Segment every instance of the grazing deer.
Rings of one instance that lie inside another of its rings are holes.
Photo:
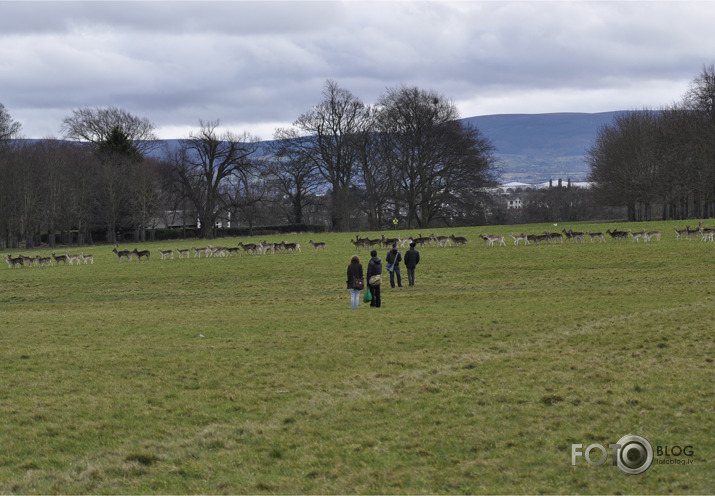
[[[591,244],[592,243],[594,243],[594,239],[599,239],[599,242],[606,242],[604,235],[600,232],[592,233],[586,231],[586,235],[590,237]]]
[[[299,243],[285,243],[285,247],[286,251],[291,252],[302,252],[301,248]]]
[[[175,250],[178,254],[179,255],[179,259],[182,259],[185,255],[188,259],[190,256],[190,249],[181,249],[175,248]]]
[[[500,245],[506,246],[504,239],[504,236],[498,235],[480,235],[480,236],[488,245],[489,246],[494,246],[495,241],[496,242]]]
[[[370,245],[369,244],[368,240],[365,238],[362,239],[354,240],[351,239],[350,241],[356,248],[357,249],[363,248],[368,249]],[[285,246],[285,244],[283,241],[282,245]]]
[[[678,230],[676,225],[675,227],[674,225],[674,230],[676,234],[678,240],[680,240],[687,232],[687,230]]]
[[[315,251],[318,251],[318,249],[322,249],[324,252],[326,248],[326,243],[324,242],[319,242],[315,243],[312,239],[308,242],[314,247]],[[384,234],[383,237],[384,239]]]
[[[695,238],[697,241],[697,235],[699,234],[699,230],[697,229],[691,230],[687,224],[686,226],[686,234],[688,238],[688,240],[692,240],[690,239]]]
[[[632,238],[632,240],[634,240],[638,243],[640,239],[644,237],[646,233],[646,230],[644,229],[640,232],[634,233],[629,228],[628,233]]]
[[[240,257],[241,255],[240,247],[236,246],[238,247],[228,247],[227,250],[228,255],[231,256],[234,254],[238,254]]]
[[[117,255],[120,262],[123,257],[130,261],[133,259],[133,253],[127,249],[119,251],[117,249],[118,246],[115,246],[112,251]]]
[[[55,253],[52,253],[52,257],[57,264],[59,265],[60,262],[62,262],[66,264],[68,263],[67,257],[66,255],[62,255],[56,256]]]
[[[467,241],[468,240],[464,237],[457,237],[452,234],[451,236],[450,234],[450,238],[455,245],[466,245]]]
[[[94,258],[92,254],[84,255],[84,253],[82,251],[79,256],[83,263],[84,264],[88,264],[89,261],[91,265],[92,264],[94,263]]]
[[[661,238],[661,234],[660,231],[656,230],[657,231],[650,231],[646,232],[645,237],[645,241],[650,242],[652,238],[656,238],[659,242]]]
[[[523,233],[519,235],[516,236],[511,233],[510,234],[510,238],[511,236],[514,241],[514,246],[518,246],[519,242],[522,241],[524,242],[524,245],[529,244],[530,244],[530,241],[529,241],[527,236]]]
[[[131,253],[138,258],[139,261],[141,261],[142,257],[145,257],[148,261],[150,257],[150,250],[146,250],[138,251],[136,247]]]
[[[547,236],[547,240],[548,242],[552,242],[554,243],[559,242],[563,245],[563,237],[561,233],[555,232],[551,232],[543,231],[543,235]]]
[[[52,266],[53,262],[51,257],[43,257],[39,258],[38,262],[41,267],[44,266]]]
[[[158,250],[160,254],[161,260],[164,260],[168,258],[173,260],[174,258],[174,251],[170,249],[171,250],[163,250],[159,248]]]

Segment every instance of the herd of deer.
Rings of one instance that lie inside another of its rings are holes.
[[[301,244],[282,241],[278,243],[261,240],[257,243],[240,243],[235,247],[223,247],[208,245],[202,248],[195,248],[166,250],[158,249],[161,259],[174,259],[174,253],[178,254],[178,258],[224,257],[236,254],[241,255],[241,250],[249,255],[282,252],[301,252]],[[463,237],[434,235],[402,238],[398,235],[394,238],[388,238],[383,234],[381,238],[361,238],[358,233],[355,240],[350,240],[356,249],[378,246],[388,248],[395,244],[404,247],[412,243],[422,246],[426,244],[444,247],[454,245],[466,245],[467,239]],[[63,264],[68,265],[94,264],[94,255],[81,253],[71,255],[67,252],[59,255],[53,252],[51,257],[31,256],[19,255],[13,258],[9,253],[5,258],[9,268],[40,267]],[[517,247],[521,241],[525,245],[533,243],[563,243],[565,239],[574,242],[585,242],[587,236],[591,242],[607,242],[603,232],[579,232],[563,229],[561,233],[545,231],[541,234],[509,234]],[[639,232],[615,230],[605,232],[615,241],[630,239],[637,242],[641,240],[648,242],[654,239],[661,240],[661,232],[643,230]],[[674,227],[677,239],[698,239],[699,234],[701,241],[715,242],[715,229],[706,228],[701,221],[697,229],[692,229],[688,226],[682,230]],[[150,260],[150,250],[119,250],[116,245],[112,251],[120,261],[125,257],[128,261],[145,259]],[[505,237],[500,235],[479,234],[488,246],[506,246]],[[326,249],[326,242],[314,242],[311,238],[309,242],[316,251]]]
[[[34,267],[40,267],[51,266],[55,263],[58,264],[63,263],[66,265],[80,265],[81,263],[88,264],[94,264],[94,257],[90,254],[86,255],[82,252],[79,254],[70,255],[67,251],[63,254],[57,255],[53,252],[51,257],[42,257],[39,255],[32,256],[18,255],[18,257],[13,257],[8,254],[5,258],[9,268]]]
[[[518,246],[521,241],[525,245],[533,243],[538,244],[542,242],[549,243],[563,243],[565,239],[574,242],[585,242],[586,238],[590,239],[591,243],[597,242],[607,242],[603,232],[577,232],[570,229],[567,232],[564,228],[561,233],[545,231],[541,234],[518,234],[510,233],[510,237],[514,240],[514,245]],[[641,240],[648,242],[661,239],[661,231],[651,231],[643,230],[639,232],[634,232],[630,229],[626,231],[608,229],[605,233],[615,241],[620,241],[628,239],[637,242]],[[691,230],[687,225],[685,230],[679,230],[675,228],[677,239],[685,238],[692,239],[697,239],[698,233],[701,237],[701,241],[714,241],[715,229],[707,228],[700,222],[699,228]],[[488,246],[506,245],[504,236],[482,234],[480,236]]]
[[[436,236],[434,233],[429,236],[423,236],[420,234],[416,237],[401,238],[399,235],[394,238],[388,238],[383,234],[381,238],[369,239],[371,238],[361,238],[358,233],[355,240],[350,240],[356,249],[368,249],[374,246],[378,246],[387,248],[391,247],[395,244],[403,248],[413,243],[422,246],[426,244],[444,247],[454,245],[466,245],[467,239],[463,237],[457,237],[453,235],[447,236]]]
[[[288,242],[282,241],[277,243],[260,240],[259,243],[247,243],[239,242],[237,246],[233,247],[217,246],[208,245],[200,248],[193,247],[185,249],[176,248],[172,250],[163,250],[159,248],[158,251],[162,260],[169,259],[174,259],[174,255],[177,254],[179,259],[187,258],[216,257],[224,257],[236,255],[240,256],[242,252],[250,255],[283,252],[293,253],[302,251],[299,243]],[[119,259],[126,258],[130,261],[136,257],[139,261],[143,256],[148,260],[151,253],[147,250],[142,251],[132,250],[134,251],[124,250],[118,251],[116,245],[113,251]],[[326,247],[326,242],[314,242],[312,239],[308,242],[313,246],[316,251],[320,250],[325,251]]]

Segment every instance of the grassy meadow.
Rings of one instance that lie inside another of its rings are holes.
[[[0,493],[127,494],[250,493],[368,494],[715,493],[715,409],[714,384],[715,243],[677,240],[670,221],[641,224],[573,224],[482,227],[423,231],[467,237],[466,247],[422,247],[415,288],[382,288],[383,307],[351,309],[345,274],[350,255],[360,253],[365,268],[370,255],[349,243],[356,233],[270,236],[269,241],[299,241],[303,252],[242,257],[160,260],[157,248],[200,246],[198,240],[119,246],[152,250],[150,261],[119,261],[108,246],[84,247],[96,259],[93,265],[0,269]],[[582,457],[571,466],[571,443],[612,444],[626,434],[644,435],[654,446],[693,446],[690,465],[654,464],[643,474],[630,476],[610,464],[590,467]],[[614,228],[662,230],[662,241],[515,246],[508,233],[566,229],[600,231]],[[505,234],[507,246],[487,247],[478,234]],[[327,242],[326,252],[313,251],[308,239]],[[213,245],[235,246],[239,239],[218,239]],[[24,250],[48,256],[52,249]],[[373,239],[383,233],[360,233]]]

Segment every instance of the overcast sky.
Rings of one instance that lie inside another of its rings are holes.
[[[287,127],[301,114],[320,102],[324,81],[332,79],[366,103],[374,103],[386,88],[406,85],[435,90],[454,101],[463,117],[509,113],[594,112],[658,107],[678,101],[704,66],[715,62],[715,1],[516,2],[494,1],[354,1],[220,2],[148,1],[9,2],[0,0],[0,100],[13,119],[21,123],[25,137],[59,137],[62,120],[76,108],[117,106],[154,122],[159,138],[184,138],[203,121],[219,119],[222,128],[270,140],[276,127]]]

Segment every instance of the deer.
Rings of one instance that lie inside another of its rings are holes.
[[[498,235],[488,235],[484,234],[486,235],[480,235],[480,236],[488,245],[489,246],[494,246],[494,243],[497,242],[499,246],[500,245],[506,246],[504,239],[504,236]]]
[[[174,251],[170,249],[171,250],[163,250],[159,248],[158,250],[160,254],[161,260],[164,260],[168,258],[173,260],[174,258]]]
[[[646,232],[645,237],[645,241],[650,242],[652,238],[656,238],[659,242],[661,238],[661,234],[660,231],[656,230],[654,231],[650,231]]]
[[[52,266],[53,264],[52,258],[50,257],[42,257],[40,258],[39,258],[38,262],[41,267],[46,266]]]
[[[178,254],[179,255],[179,259],[182,259],[185,255],[188,259],[190,256],[190,249],[181,249],[175,248],[175,250]]]
[[[196,257],[200,258],[203,253],[207,258],[209,255],[210,251],[207,247],[203,247],[198,249],[192,246],[190,250],[194,252],[194,256],[192,257],[196,258]]]
[[[368,240],[365,238],[362,239],[354,240],[351,239],[350,241],[356,248],[357,249],[363,248],[368,249],[370,245],[369,244]],[[285,244],[284,242],[283,245]]]
[[[510,238],[511,236],[514,241],[514,246],[518,246],[519,242],[522,241],[524,242],[524,245],[529,244],[530,244],[530,241],[529,241],[527,236],[523,233],[519,235],[516,236],[512,233],[510,233]]]
[[[616,230],[612,231],[608,230],[605,232],[610,235],[614,240],[622,240],[628,237],[628,232],[626,231],[620,231]]]
[[[150,250],[146,250],[138,251],[136,247],[131,253],[138,258],[140,262],[143,256],[144,257],[148,260],[150,259]]]
[[[692,240],[690,239],[695,238],[697,241],[697,235],[699,234],[699,230],[697,229],[691,230],[687,224],[686,226],[686,234],[688,238],[688,240]]]
[[[94,256],[91,254],[85,255],[82,251],[79,256],[80,256],[80,260],[82,260],[83,264],[88,264],[89,261],[93,266],[94,260]]]
[[[291,252],[302,252],[301,248],[299,243],[285,243],[285,247],[286,251]]]
[[[66,265],[68,262],[67,257],[66,255],[62,255],[56,256],[54,252],[52,253],[52,257],[57,264],[59,265],[60,262],[62,262]]]
[[[238,254],[238,256],[242,256],[241,255],[240,247],[236,246],[238,247],[228,247],[227,249],[227,253],[230,257],[231,256],[234,254]]]
[[[628,233],[632,238],[632,240],[634,240],[638,243],[640,239],[644,237],[646,233],[646,230],[644,229],[640,232],[634,233],[629,228]]]
[[[581,241],[581,242],[585,242],[584,236],[585,236],[583,232],[575,232],[571,229],[569,229],[569,234],[572,240],[572,241],[576,242]]]
[[[421,236],[421,232],[418,237],[413,239],[413,242],[417,245],[424,245],[425,243],[429,243],[433,240],[431,239],[433,238]]]
[[[268,252],[270,250],[271,254],[275,254],[276,247],[276,243],[270,242],[272,243],[270,243],[265,240],[261,240],[263,241],[259,241],[259,243],[262,247],[263,252],[264,254]]]
[[[317,250],[322,249],[324,252],[326,248],[326,243],[324,242],[319,242],[315,243],[312,239],[308,241],[314,247],[315,251],[319,251]],[[384,239],[384,234],[383,237]]]
[[[128,261],[131,261],[133,258],[133,252],[130,251],[126,249],[124,250],[118,251],[117,248],[119,246],[115,246],[112,251],[117,255],[120,262],[122,258],[127,258]]]
[[[21,257],[13,258],[9,253],[5,258],[8,264],[8,268],[16,268],[21,267],[25,264],[24,263],[23,259]]]
[[[430,237],[438,246],[445,247],[452,244],[452,239],[448,236],[436,236],[433,232]]]
[[[551,232],[543,231],[543,234],[547,236],[548,242],[561,242],[562,245],[563,243],[563,237],[561,233],[555,232]]]
[[[713,242],[715,238],[715,229],[703,227],[703,223],[701,221],[698,228],[699,233],[700,231],[701,238],[701,242],[705,241],[709,241]]]
[[[243,248],[244,252],[246,252],[250,254],[255,254],[257,251],[258,246],[256,244],[252,243],[244,244],[240,241],[238,244],[239,247]]]
[[[455,245],[466,245],[467,241],[468,240],[464,237],[460,237],[454,236],[453,234],[449,236],[451,237],[450,238]]]
[[[590,237],[591,244],[592,243],[594,243],[594,239],[599,239],[599,242],[606,242],[604,235],[600,232],[592,233],[586,231],[586,235]]]
[[[80,264],[80,255],[78,254],[69,255],[68,252],[65,252],[69,265],[73,265],[73,262],[76,262],[76,266]]]
[[[223,257],[227,256],[227,248],[223,247],[214,247],[208,244],[207,249],[209,250],[210,254],[211,257],[218,256],[223,256]]]
[[[674,230],[676,234],[678,240],[680,240],[687,232],[687,230],[678,230],[677,226],[674,226]]]
[[[408,246],[413,242],[413,238],[411,237],[407,237],[409,238],[401,239],[398,235],[399,244],[400,242],[400,247],[405,247],[406,245]]]

